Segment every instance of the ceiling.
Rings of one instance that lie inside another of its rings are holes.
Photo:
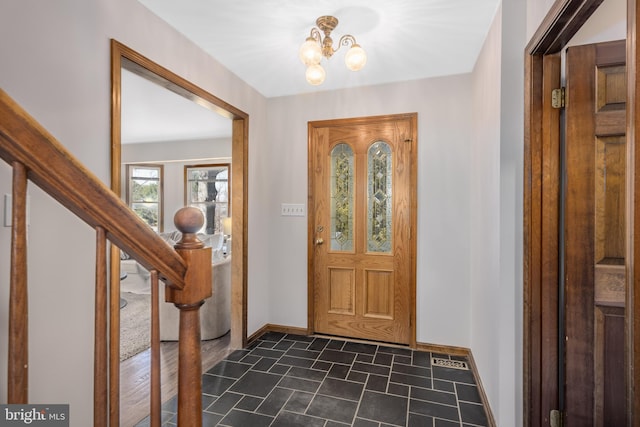
[[[314,2],[299,0],[138,0],[145,6],[204,50],[265,97],[276,97],[466,73],[472,71],[497,9],[500,0],[322,0]],[[319,87],[308,84],[305,79],[305,67],[298,58],[298,49],[308,36],[318,16],[332,15],[338,18],[339,24],[331,34],[335,48],[340,36],[351,33],[367,53],[367,64],[361,71],[348,71],[344,63],[345,46],[329,60],[323,59],[321,64],[326,70],[326,80]],[[157,125],[155,132],[168,140],[173,131],[161,131],[160,125],[169,126],[174,118],[194,117],[195,112],[177,113],[172,109],[170,115],[150,120]],[[131,103],[149,114],[162,114],[154,111],[164,103],[156,101],[138,104],[156,97],[146,93],[141,93]],[[123,90],[123,142],[126,142],[125,122],[143,124],[142,118],[126,119],[124,109],[127,95]],[[201,131],[196,123],[190,122],[187,127],[198,135]],[[136,137],[140,141],[150,138],[141,134],[150,131],[140,128]],[[229,120],[218,120],[230,136]]]
[[[144,5],[215,58],[239,77],[266,97],[273,97],[357,86],[372,85],[471,72],[492,22],[500,0],[323,0],[314,1],[294,0],[138,0]],[[344,64],[344,47],[328,61],[323,59],[322,64],[327,73],[326,82],[316,87],[309,85],[304,78],[305,67],[298,58],[299,47],[308,36],[318,16],[332,15],[338,18],[339,24],[331,34],[335,44],[341,35],[352,34],[367,53],[368,58],[366,66],[358,72],[349,71]]]

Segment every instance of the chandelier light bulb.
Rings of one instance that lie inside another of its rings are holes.
[[[299,51],[299,55],[300,59],[305,65],[309,66],[319,64],[321,60],[322,56],[322,51],[320,46],[316,40],[312,37],[308,37],[301,47]]]
[[[345,56],[345,61],[347,68],[353,71],[357,71],[363,68],[366,63],[367,59],[365,51],[357,44],[353,44],[351,48],[347,52]]]
[[[322,66],[318,64],[311,64],[307,69],[305,74],[307,82],[312,85],[318,85],[322,84],[325,79],[326,73]]]

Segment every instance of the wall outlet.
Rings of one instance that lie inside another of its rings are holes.
[[[283,203],[281,206],[281,216],[300,216],[302,217],[306,215],[306,210],[304,204],[287,204]]]

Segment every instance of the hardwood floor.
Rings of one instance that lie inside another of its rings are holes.
[[[125,427],[133,426],[146,417],[149,413],[150,350],[148,349],[120,363],[120,426]],[[178,342],[161,342],[161,380],[162,384],[161,393],[163,402],[167,401],[177,393],[177,382]],[[229,355],[234,350],[229,347],[230,334],[228,333],[222,337],[214,340],[201,341],[203,373]]]

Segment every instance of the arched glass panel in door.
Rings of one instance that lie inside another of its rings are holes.
[[[392,234],[392,153],[389,145],[382,141],[377,141],[369,147],[367,158],[367,247],[368,252],[391,253],[393,235]]]
[[[331,239],[331,250],[338,251],[353,251],[354,226],[353,222],[354,204],[354,154],[352,149],[347,143],[340,143],[333,148],[331,152],[331,225],[330,233]]]

